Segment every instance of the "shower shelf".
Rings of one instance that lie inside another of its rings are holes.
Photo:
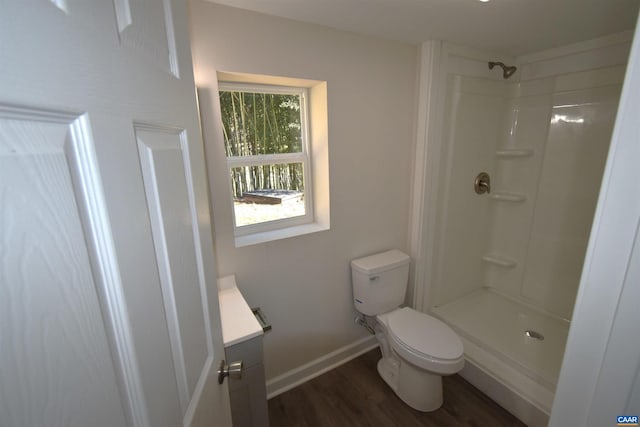
[[[482,260],[488,263],[507,268],[512,268],[517,265],[517,261],[510,258],[499,255],[493,254],[489,254],[482,257]]]
[[[504,158],[512,158],[529,157],[534,154],[534,149],[496,149],[496,156]]]
[[[526,196],[522,194],[513,193],[505,192],[496,192],[490,196],[490,198],[497,201],[510,202],[514,202],[518,203],[526,200]]]

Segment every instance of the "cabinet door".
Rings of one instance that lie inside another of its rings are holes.
[[[232,418],[234,427],[268,427],[269,423],[266,393],[266,385],[263,361],[262,335],[244,342],[236,344],[225,349],[229,361],[242,360],[244,365],[241,379],[230,379],[229,383]]]

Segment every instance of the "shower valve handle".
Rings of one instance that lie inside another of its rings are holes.
[[[480,172],[476,177],[474,183],[474,188],[476,193],[479,194],[490,193],[491,189],[490,177],[488,173],[484,172]]]

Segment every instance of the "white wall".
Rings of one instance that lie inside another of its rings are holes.
[[[201,111],[211,186],[218,271],[221,276],[236,273],[239,287],[250,305],[261,305],[274,328],[265,338],[266,379],[273,378],[367,336],[367,332],[354,324],[349,263],[351,259],[391,248],[408,251],[408,230],[411,159],[414,131],[417,47],[380,40],[195,0],[191,4],[192,42],[196,85],[201,88]],[[216,94],[216,71],[262,74],[326,81],[328,90],[329,158],[331,201],[331,230],[242,248],[234,248],[231,208],[221,136],[215,131],[219,118],[214,101]]]

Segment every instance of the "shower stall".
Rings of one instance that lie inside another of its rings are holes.
[[[424,163],[418,165],[423,171],[424,198],[421,206],[424,224],[418,245],[426,248],[416,267],[415,305],[447,322],[463,339],[467,364],[463,375],[528,423],[542,425],[549,414],[558,377],[614,122],[630,43],[629,35],[620,35],[517,58],[500,58],[503,63],[484,53],[448,45],[428,46],[430,61],[422,62],[432,69],[421,73],[422,87],[431,87],[421,95],[428,117],[423,124],[426,154]]]

